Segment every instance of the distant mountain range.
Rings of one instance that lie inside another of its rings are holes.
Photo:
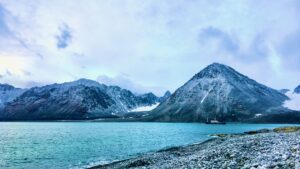
[[[40,87],[35,87],[28,89],[20,89],[7,84],[0,84],[0,120],[4,121],[9,120],[86,120],[103,118],[136,121],[156,121],[179,122],[203,122],[207,120],[216,118],[221,121],[233,121],[246,122],[291,123],[300,122],[300,113],[286,108],[283,103],[290,99],[285,94],[289,89],[275,90],[259,83],[241,74],[229,66],[217,63],[213,63],[195,75],[187,82],[172,94],[168,90],[163,97],[158,97],[151,93],[137,95],[128,90],[115,86],[108,86],[92,80],[84,79],[80,79],[76,81],[59,84],[53,84]],[[154,107],[160,103],[154,110],[145,112],[136,112],[139,108],[150,107]],[[300,93],[300,85],[294,91],[294,93]]]
[[[193,77],[186,83],[172,94],[167,100],[163,102],[146,117],[147,120],[152,121],[174,121],[197,122],[203,122],[209,119],[216,119],[224,121],[243,121],[263,117],[266,115],[289,111],[281,105],[290,98],[276,90],[272,89],[253,80],[239,73],[230,67],[219,63],[215,63],[208,66]]]
[[[29,89],[19,89],[9,85],[0,85],[0,98],[2,105],[0,115],[0,120],[74,120],[118,117],[140,106],[147,106],[155,104],[164,100],[168,97],[169,93],[168,91],[163,97],[157,97],[152,93],[148,93],[141,95],[134,95],[131,91],[115,86],[107,86],[91,80],[85,79],[81,79],[76,81],[59,84],[54,84],[41,87],[36,87]]]

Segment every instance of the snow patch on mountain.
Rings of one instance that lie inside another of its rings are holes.
[[[295,93],[291,91],[287,92],[286,95],[291,99],[284,102],[284,107],[286,107],[292,110],[300,110],[300,94]]]
[[[206,98],[215,86],[213,86],[213,87],[209,89],[209,90],[202,99],[201,101],[201,105],[203,103]]]
[[[160,103],[158,103],[148,106],[144,106],[138,107],[134,109],[130,110],[130,112],[139,112],[146,111],[150,111],[156,108],[159,104]]]

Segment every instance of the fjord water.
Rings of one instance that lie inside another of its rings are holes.
[[[224,125],[209,125],[197,123],[120,123],[80,122],[4,122],[0,124],[0,168],[79,168],[113,161],[133,157],[141,153],[149,152],[173,146],[185,145],[203,141],[209,138],[209,134],[220,133],[240,133],[245,131],[254,130],[265,128],[273,128],[287,125],[273,124],[245,124],[235,123]]]

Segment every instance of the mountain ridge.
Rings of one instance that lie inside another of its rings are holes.
[[[0,95],[0,120],[85,120],[103,118],[134,118],[138,121],[196,122],[203,122],[209,119],[217,118],[222,121],[271,121],[276,118],[279,119],[287,113],[291,114],[291,111],[283,106],[284,101],[289,99],[286,95],[276,90],[259,83],[252,79],[238,72],[229,66],[218,63],[214,63],[209,65],[194,75],[190,80],[185,83],[172,94],[168,91],[161,97],[157,97],[152,92],[138,95],[134,94],[129,90],[120,88],[119,86],[108,86],[92,80],[82,78],[71,82],[49,84],[44,86],[27,89],[19,89],[7,84],[0,87],[0,91],[6,95]],[[129,112],[139,107],[150,106],[158,103],[160,103],[154,110],[147,112]],[[18,91],[16,95],[11,95],[10,99],[2,99],[10,95],[4,91]]]
[[[34,87],[27,90],[8,102],[6,102],[0,114],[0,119],[9,120],[68,120],[89,119],[102,118],[119,117],[131,110],[140,106],[146,106],[156,104],[159,98],[152,93],[152,95],[135,96],[131,91],[115,86],[108,86],[89,79],[79,79],[74,81],[59,84],[55,83],[39,87]]]
[[[253,118],[255,114],[266,113],[271,113],[275,109],[280,109],[284,101],[288,99],[288,97],[274,89],[270,88],[255,81],[240,73],[228,66],[218,63],[213,63],[196,74],[188,81],[171,95],[167,101],[163,102],[156,108],[155,108],[147,118],[154,121],[198,121],[203,122],[207,119],[217,118],[221,120],[230,121],[238,121],[242,119]]]

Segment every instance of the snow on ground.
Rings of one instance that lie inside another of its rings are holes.
[[[285,94],[291,99],[286,101],[285,100],[284,106],[290,109],[295,110],[300,110],[300,94],[298,94],[294,93],[290,91]]]
[[[154,104],[150,106],[144,106],[138,107],[134,109],[130,110],[130,112],[137,112],[146,111],[150,111],[157,107],[159,104],[160,103],[155,103],[157,104]]]

